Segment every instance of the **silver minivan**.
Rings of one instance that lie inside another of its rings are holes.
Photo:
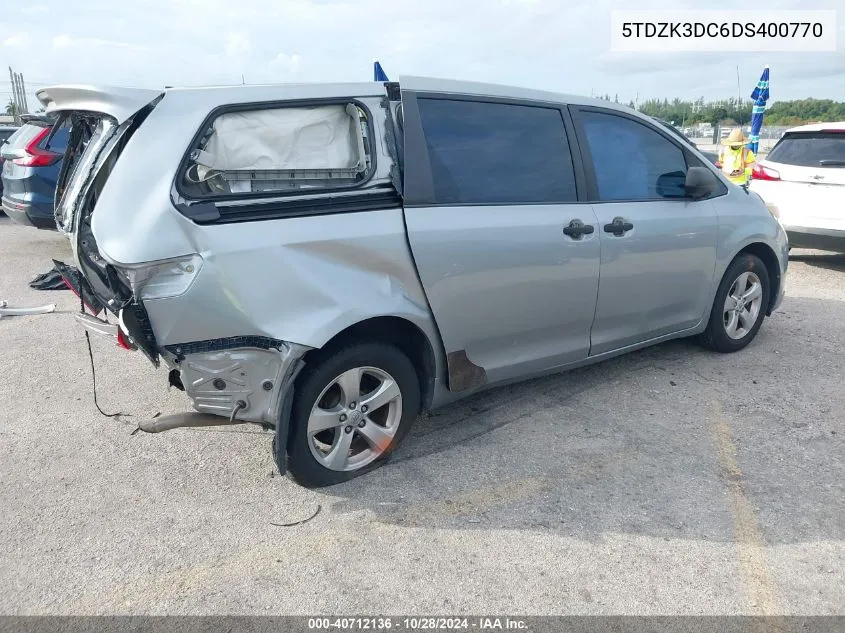
[[[701,154],[666,128],[632,110],[605,101],[509,87],[410,77],[395,83],[280,85],[182,89],[160,91],[61,86],[39,90],[41,103],[73,126],[55,203],[57,223],[73,244],[76,289],[84,299],[80,323],[168,367],[168,383],[185,391],[196,412],[146,425],[147,430],[219,422],[252,422],[274,427],[277,465],[307,487],[342,482],[382,463],[420,414],[495,385],[588,364],[673,338],[696,337],[711,350],[730,353],[746,346],[783,299],[788,246],[781,224],[758,196],[728,182]]]

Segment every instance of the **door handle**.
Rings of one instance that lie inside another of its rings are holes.
[[[617,237],[621,237],[625,233],[633,229],[633,224],[621,217],[615,217],[612,223],[606,224],[604,226],[604,231],[612,234]]]
[[[563,233],[575,240],[580,239],[583,235],[592,234],[594,231],[594,226],[589,224],[585,224],[579,219],[573,219],[568,225],[563,228]]]

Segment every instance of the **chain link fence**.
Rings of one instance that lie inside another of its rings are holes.
[[[725,138],[735,126],[724,126],[714,135],[712,130],[704,136],[701,130],[691,129],[690,139],[701,149],[711,151],[717,151],[720,146],[719,142],[714,142],[714,138]],[[757,155],[764,155],[768,153],[787,130],[795,126],[763,126],[760,131],[760,137]],[[743,131],[746,135],[750,134],[748,126],[743,126]]]

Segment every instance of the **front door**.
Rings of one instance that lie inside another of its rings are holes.
[[[598,220],[601,239],[601,272],[595,318],[591,334],[591,355],[596,355],[694,327],[709,313],[716,255],[718,222],[714,203],[708,200],[695,201],[687,197],[683,186],[688,166],[703,164],[677,141],[640,119],[617,111],[586,107],[572,109],[588,175],[590,195]]]
[[[582,176],[576,177],[570,146],[572,128],[565,108],[421,93],[405,90],[402,94],[405,153],[405,214],[409,241],[420,276],[444,344],[450,367],[450,386],[455,392],[540,371],[587,357],[598,283],[599,265],[599,232],[591,204],[579,203],[576,182],[583,186]]]

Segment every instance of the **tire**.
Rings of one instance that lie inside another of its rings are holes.
[[[298,378],[291,415],[291,427],[287,446],[288,470],[298,483],[309,488],[321,487],[344,482],[382,465],[409,431],[420,410],[420,387],[417,374],[410,360],[396,347],[380,343],[357,343],[329,352],[318,351]]]
[[[700,337],[700,342],[709,349],[722,353],[736,352],[744,348],[754,339],[762,324],[769,303],[771,288],[768,272],[762,261],[754,255],[743,253],[735,258],[726,271],[716,293],[707,328]],[[738,284],[744,284],[745,290],[740,293]],[[755,285],[759,285],[759,289],[754,291]]]

